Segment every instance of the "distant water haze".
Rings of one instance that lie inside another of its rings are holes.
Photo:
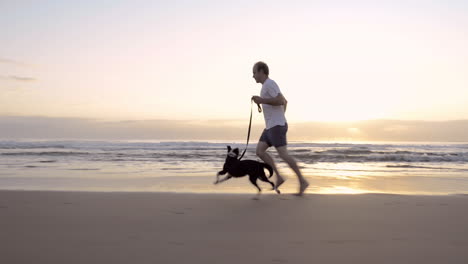
[[[246,139],[249,121],[248,119],[242,120],[150,120],[108,121],[74,118],[55,118],[9,116],[0,118],[0,139],[90,139],[113,140],[119,139],[126,140],[237,140],[241,141]],[[347,122],[296,122],[290,123],[288,134],[289,140],[304,141],[401,141],[424,142],[468,142],[468,120],[448,121],[412,121],[390,120],[368,120],[370,121]],[[256,143],[264,127],[263,119],[254,119],[251,134],[251,142]]]

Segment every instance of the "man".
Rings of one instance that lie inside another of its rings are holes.
[[[253,96],[252,99],[258,105],[262,104],[266,127],[260,138],[257,146],[256,153],[262,160],[273,168],[277,176],[276,189],[283,184],[285,180],[280,174],[277,169],[274,160],[266,151],[269,147],[274,146],[280,156],[291,168],[296,174],[298,178],[300,186],[297,195],[302,196],[309,184],[303,176],[294,158],[289,155],[287,149],[287,141],[286,134],[288,129],[288,125],[285,116],[287,101],[281,92],[277,84],[269,78],[269,69],[266,63],[260,61],[255,64],[253,68],[253,77],[257,83],[261,83],[262,85],[260,96]]]

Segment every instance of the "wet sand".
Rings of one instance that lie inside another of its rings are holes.
[[[231,263],[434,263],[468,263],[468,195],[438,196],[415,196],[380,194],[338,195],[322,195],[308,194],[303,197],[296,197],[292,195],[263,195],[260,200],[252,200],[253,195],[229,194],[135,193],[72,192],[0,191],[0,263]]]

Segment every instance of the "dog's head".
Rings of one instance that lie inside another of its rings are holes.
[[[233,158],[237,159],[237,158],[239,155],[239,150],[238,148],[232,149],[231,146],[227,146],[228,153],[227,154],[227,158]]]

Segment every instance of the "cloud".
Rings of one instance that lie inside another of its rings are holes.
[[[14,61],[9,59],[1,58],[0,59],[0,63],[11,64],[16,64],[18,63]]]
[[[30,77],[26,77],[11,75],[9,76],[0,76],[0,79],[13,81],[20,82],[32,82],[37,80],[36,78]]]
[[[10,59],[4,58],[0,58],[0,63],[12,65],[26,67],[33,67],[32,65],[25,63]]]
[[[28,82],[32,82],[37,81],[37,79],[33,77],[26,76],[12,75],[0,75],[0,80],[15,82],[22,82],[20,83]],[[34,68],[34,66],[29,64],[10,59],[4,58],[0,58],[0,64],[6,64],[7,66],[5,67],[10,68],[12,67],[10,66],[17,66],[30,68]]]
[[[13,76],[9,76],[9,78],[13,80],[25,82],[24,81],[28,82],[31,81],[36,81],[36,79],[31,77],[27,77]]]

